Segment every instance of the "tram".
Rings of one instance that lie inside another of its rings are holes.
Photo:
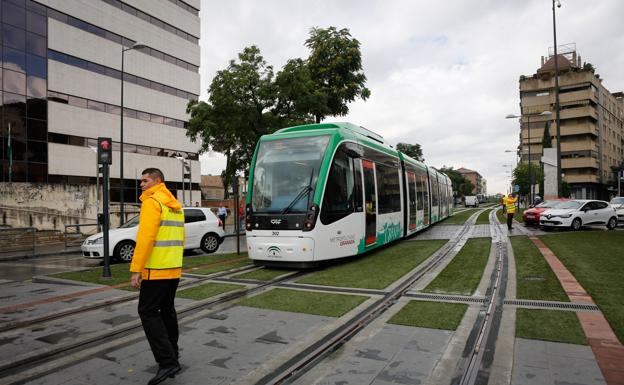
[[[251,165],[246,204],[246,234],[249,256],[257,264],[313,265],[320,261],[347,257],[363,253],[415,233],[453,214],[451,180],[444,174],[394,149],[379,135],[360,126],[348,123],[321,123],[284,128],[272,134],[262,136],[256,148]]]

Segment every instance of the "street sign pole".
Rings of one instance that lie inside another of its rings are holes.
[[[236,234],[237,246],[237,255],[240,255],[240,228],[239,205],[239,193],[238,178],[235,174],[234,179],[232,186],[233,192],[234,194],[235,204],[232,212],[234,216],[234,225]]]
[[[112,276],[110,268],[109,241],[109,229],[110,225],[109,204],[109,167],[112,163],[112,138],[98,137],[98,141],[97,156],[98,164],[102,165],[102,170],[103,176],[102,180],[103,198],[103,250],[104,264],[101,278],[105,280],[110,280]]]

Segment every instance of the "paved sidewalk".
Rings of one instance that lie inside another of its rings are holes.
[[[604,316],[602,312],[578,312],[577,314],[584,332],[593,351],[599,366],[608,385],[624,385],[624,347],[619,341]],[[572,274],[546,245],[536,236],[528,237],[537,247],[544,257],[559,280],[571,302],[595,304],[593,300]]]

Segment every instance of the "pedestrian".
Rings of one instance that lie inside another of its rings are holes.
[[[199,204],[198,200],[197,202],[196,200],[194,207],[200,207]]]
[[[504,194],[501,199],[502,210],[503,214],[506,214],[506,205],[505,203],[506,197]]]
[[[241,203],[239,207],[238,213],[239,219],[239,231],[241,231],[245,229],[245,217],[243,203]]]
[[[507,226],[509,231],[513,230],[512,222],[513,224],[513,219],[516,209],[516,203],[518,200],[517,196],[516,198],[512,192],[511,194],[509,194],[505,200],[506,211],[507,213]]]
[[[156,168],[147,168],[141,174],[141,188],[143,192],[140,197],[141,205],[135,251],[130,265],[131,277],[131,286],[140,289],[138,311],[144,331],[155,359],[159,367],[155,376],[147,384],[155,385],[173,376],[180,371],[178,342],[179,332],[174,300],[181,275],[184,243],[184,217],[182,206],[165,186],[163,172]]]
[[[227,205],[223,205],[223,204],[219,207],[218,212],[218,216],[220,219],[222,223],[223,229],[225,232],[225,222],[227,215]]]

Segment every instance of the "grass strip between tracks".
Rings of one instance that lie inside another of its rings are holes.
[[[241,285],[218,283],[208,283],[179,291],[176,293],[176,297],[197,300],[201,300],[205,299],[227,292],[235,290],[244,288],[246,286]]]
[[[239,279],[245,279],[263,281],[270,281],[278,277],[292,272],[292,270],[281,269],[269,268],[264,268],[248,272],[247,272],[232,276],[232,278]]]
[[[238,305],[275,310],[333,317],[339,317],[345,314],[369,298],[367,296],[327,293],[276,288],[256,296],[242,300]]]
[[[478,225],[485,224],[489,224],[489,215],[491,210],[488,209],[488,210],[483,211],[478,217],[476,221],[477,226]]]
[[[466,209],[466,210],[459,213],[457,213],[441,222],[440,225],[462,225],[467,221],[469,217],[475,213],[475,209]]]
[[[490,238],[470,238],[459,252],[453,259],[444,269],[423,291],[435,293],[447,293],[467,295],[472,295],[478,286],[484,271],[490,252],[492,242]]]
[[[624,343],[624,307],[621,302],[624,297],[624,285],[621,280],[624,275],[624,231],[612,231],[596,230],[594,231],[568,232],[561,234],[544,235],[539,237],[555,254],[578,281],[593,299],[605,316],[621,343]]]
[[[577,316],[575,312],[569,311],[534,309],[517,309],[516,318],[516,337],[521,338],[574,344],[587,345],[587,341],[584,334]]]
[[[297,281],[299,283],[329,286],[376,289],[384,289],[420,264],[446,243],[446,240],[419,240],[417,241],[404,241],[380,250],[358,257],[353,257],[343,263],[312,274]]]
[[[388,323],[400,325],[420,327],[447,330],[456,330],[465,313],[468,308],[468,304],[425,301],[420,301],[412,300],[390,319]]]
[[[557,301],[569,302],[569,299],[556,276],[542,255],[534,244],[525,236],[519,236],[515,237],[510,237],[516,264],[516,272],[517,282],[516,297],[520,299]]]
[[[247,258],[247,253],[241,253],[241,256],[234,253],[229,254],[207,255],[189,257],[185,257],[183,261],[183,270],[191,272],[195,274],[208,274],[243,266],[251,263]],[[102,267],[98,267],[85,270],[59,273],[50,275],[52,277],[83,282],[87,282],[112,286],[130,282],[129,263],[123,264],[114,264],[110,266],[111,270],[112,279],[108,280],[101,279],[102,273]],[[130,286],[118,287],[125,290],[132,289]],[[214,264],[216,266],[205,266]]]
[[[522,208],[518,209],[517,207],[514,217],[515,221],[520,222],[518,223],[523,223],[523,213],[525,209],[526,208]],[[496,215],[500,223],[506,224],[506,222],[507,214],[503,214],[502,210],[496,210]]]

